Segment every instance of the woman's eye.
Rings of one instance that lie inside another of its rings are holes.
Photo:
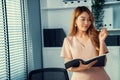
[[[79,19],[82,21],[91,21],[91,19]]]
[[[91,19],[87,20],[90,21],[91,21]]]
[[[80,19],[83,21],[85,21],[85,19]]]

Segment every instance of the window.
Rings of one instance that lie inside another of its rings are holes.
[[[23,0],[0,0],[0,80],[26,80],[27,78],[27,60],[27,41],[26,36],[27,31],[26,33],[27,26],[25,24],[25,15],[23,7],[24,7]]]

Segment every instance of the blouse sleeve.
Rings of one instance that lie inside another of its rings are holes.
[[[66,37],[63,42],[62,50],[61,51],[61,55],[60,56],[64,58],[72,59],[72,55],[70,49],[69,41],[68,41]]]

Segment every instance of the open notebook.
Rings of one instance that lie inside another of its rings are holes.
[[[86,60],[80,59],[74,59],[65,63],[65,67],[66,69],[72,67],[78,67],[80,65],[80,61],[82,61],[83,64],[88,64],[93,61],[97,60],[97,62],[91,67],[101,67],[105,66],[105,62],[106,54],[102,55]]]

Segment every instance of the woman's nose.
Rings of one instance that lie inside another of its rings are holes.
[[[85,20],[85,24],[88,24],[90,22],[87,20]]]

